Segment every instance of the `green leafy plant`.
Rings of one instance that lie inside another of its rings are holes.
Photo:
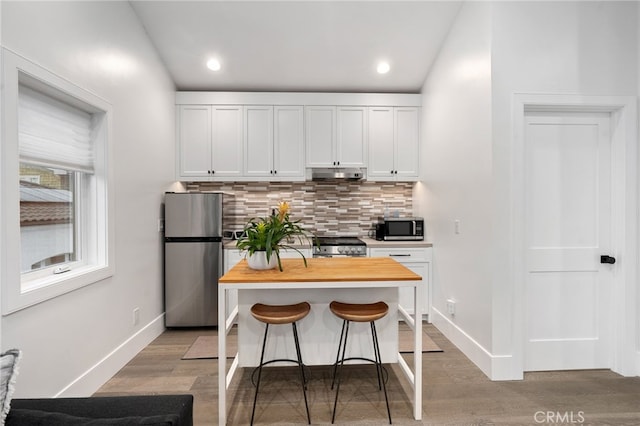
[[[291,221],[289,217],[289,212],[290,208],[288,203],[283,201],[279,203],[277,212],[267,217],[250,219],[244,228],[243,236],[237,240],[236,247],[243,251],[247,251],[248,255],[253,255],[255,252],[262,251],[266,252],[266,258],[268,263],[274,254],[277,258],[279,270],[283,270],[280,257],[280,249],[284,248],[293,250],[299,253],[303,259],[305,267],[307,266],[307,261],[303,253],[297,248],[293,246],[296,241],[300,243],[306,242],[311,244],[314,237],[312,233],[306,230],[299,225],[300,220],[295,221]]]

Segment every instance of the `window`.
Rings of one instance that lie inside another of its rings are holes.
[[[78,236],[82,231],[77,220],[80,215],[75,212],[82,209],[82,203],[76,190],[78,183],[88,178],[85,174],[69,170],[57,169],[20,162],[20,222],[21,274],[38,271],[53,266],[78,261],[83,257],[78,251]],[[35,174],[43,184],[33,182],[30,178]],[[67,268],[62,268],[56,271],[60,272]]]
[[[103,279],[113,274],[111,203],[107,197],[110,178],[108,171],[108,137],[110,104],[30,62],[4,49],[4,97],[3,122],[6,137],[2,147],[2,176],[3,201],[0,212],[3,221],[2,258],[3,313],[9,313]]]

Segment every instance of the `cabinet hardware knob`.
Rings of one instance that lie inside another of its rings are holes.
[[[277,174],[277,170],[274,170],[273,173],[276,174]]]

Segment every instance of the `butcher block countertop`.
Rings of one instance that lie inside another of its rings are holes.
[[[416,281],[422,278],[392,258],[346,257],[344,258],[307,258],[308,267],[304,267],[303,258],[281,259],[283,269],[282,273],[278,268],[267,270],[254,270],[249,268],[245,259],[241,261],[218,280],[222,284],[245,283],[298,282],[342,282],[365,281]]]

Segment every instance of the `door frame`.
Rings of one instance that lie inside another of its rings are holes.
[[[610,113],[611,131],[612,236],[612,252],[618,261],[613,277],[611,320],[614,333],[612,337],[611,370],[625,376],[637,376],[639,371],[640,359],[637,348],[637,290],[636,275],[638,267],[638,215],[637,208],[638,196],[637,101],[635,96],[591,96],[560,94],[537,94],[515,93],[512,100],[512,127],[513,142],[511,156],[511,187],[510,191],[511,205],[511,265],[513,289],[513,315],[512,340],[513,344],[512,377],[523,377],[526,333],[525,300],[525,286],[527,275],[525,264],[526,254],[525,225],[525,116],[527,112],[591,112]]]

